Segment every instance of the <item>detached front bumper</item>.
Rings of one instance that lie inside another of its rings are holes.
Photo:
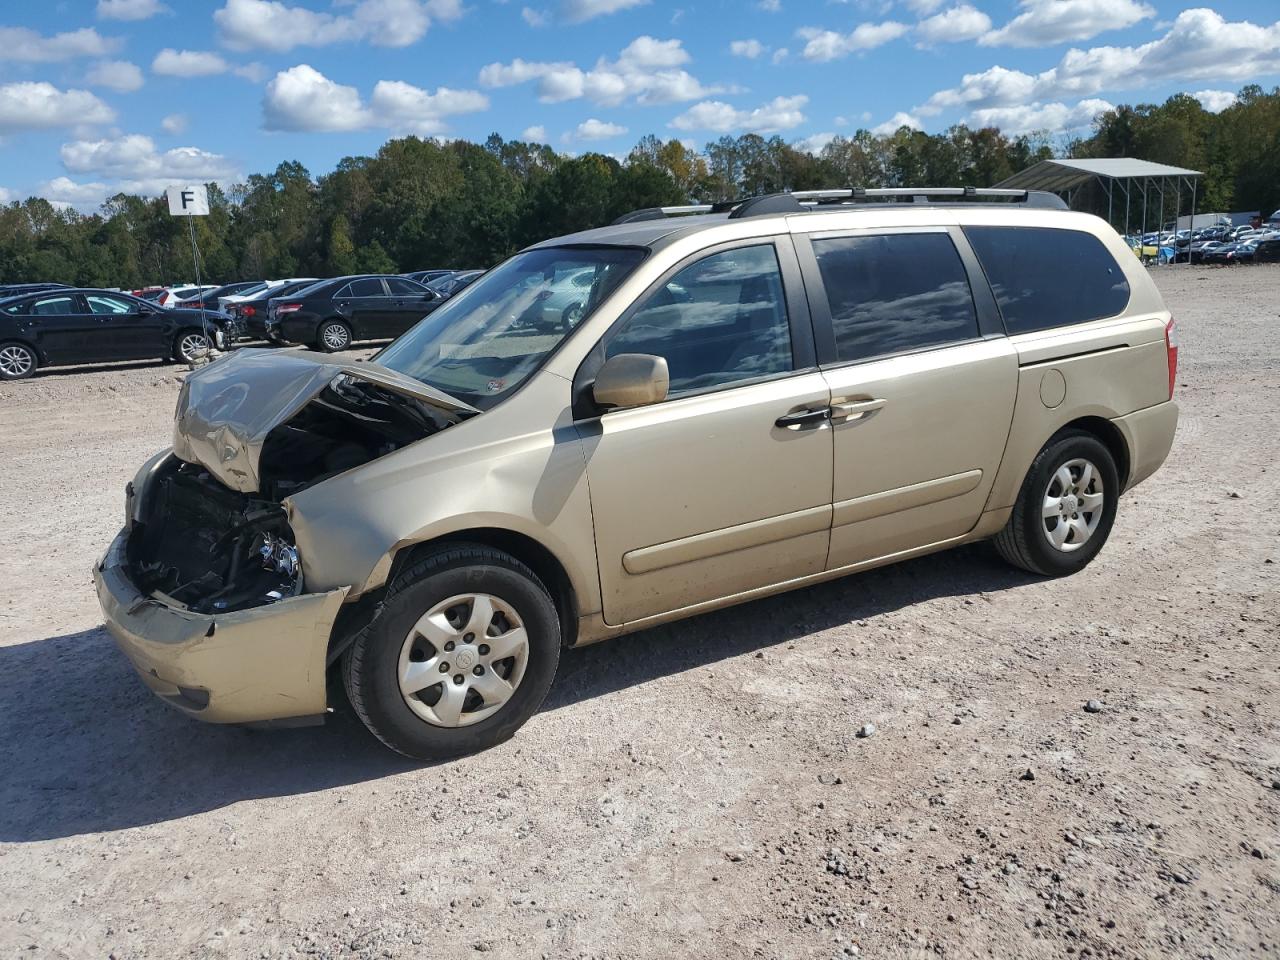
[[[230,613],[200,615],[140,594],[125,568],[125,532],[118,535],[93,573],[107,628],[146,685],[164,701],[190,715],[209,722],[228,723],[291,720],[323,716],[326,709],[326,656],[331,630],[348,588],[284,599],[268,605]]]

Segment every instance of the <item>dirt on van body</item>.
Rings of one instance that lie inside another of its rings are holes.
[[[56,372],[0,388],[0,489],[4,489],[4,589],[0,607],[0,957],[826,957],[1235,957],[1280,954],[1280,267],[1170,267],[1155,276],[1182,329],[1179,436],[1166,468],[1123,500],[1111,541],[1090,569],[1066,580],[1042,581],[1006,568],[983,545],[945,553],[566,654],[548,704],[513,741],[479,756],[428,767],[389,755],[342,705],[326,727],[272,733],[204,726],[177,715],[144,690],[101,627],[88,569],[121,524],[123,486],[143,459],[167,442],[180,371],[157,364]]]

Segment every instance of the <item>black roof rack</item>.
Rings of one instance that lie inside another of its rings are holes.
[[[1058,195],[1046,191],[967,187],[926,187],[852,188],[790,191],[715,203],[645,208],[628,213],[613,222],[619,224],[678,216],[728,212],[731,219],[787,213],[803,213],[817,208],[866,203],[1019,203],[1032,207],[1048,209],[1069,209]]]

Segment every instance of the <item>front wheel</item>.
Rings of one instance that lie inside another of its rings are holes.
[[[347,349],[352,341],[352,333],[350,327],[344,322],[337,320],[330,320],[323,323],[318,332],[317,347],[324,352],[337,352]]]
[[[208,355],[213,345],[211,340],[203,332],[195,331],[183,331],[175,339],[174,356],[181,362],[191,364]]]
[[[1105,445],[1092,434],[1072,430],[1052,438],[1034,459],[1005,528],[995,537],[995,546],[1004,559],[1015,566],[1045,576],[1062,576],[1076,572],[1088,564],[1104,545],[1114,521],[1120,490],[1118,471],[1113,457]]]
[[[0,344],[0,380],[17,380],[26,378],[32,375],[38,366],[38,357],[33,349],[24,344],[18,343]]]
[[[417,760],[442,759],[483,750],[509,739],[537,710],[550,687],[557,669],[561,639],[557,613],[546,588],[524,564],[507,554],[479,544],[451,544],[434,551],[397,577],[378,613],[353,641],[342,662],[348,700],[370,731],[392,750]]]

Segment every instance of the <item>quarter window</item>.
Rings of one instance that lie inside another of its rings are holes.
[[[669,367],[671,396],[782,374],[792,370],[792,348],[780,270],[772,244],[738,248],[708,256],[679,271],[644,302],[607,344],[606,354],[641,353],[665,357]]]
[[[32,305],[29,312],[34,315],[47,316],[54,316],[75,314],[77,311],[74,298],[70,296],[61,296],[57,297],[46,298],[35,301]]]
[[[944,233],[904,233],[883,235],[814,239],[812,244],[828,300],[838,361],[854,361],[978,338],[979,330],[971,290],[963,264],[950,237]]]
[[[1032,332],[1114,316],[1124,310],[1130,298],[1130,288],[1119,265],[1095,235],[1081,231],[1052,228],[977,226],[964,228],[995,293],[1008,334]]]

